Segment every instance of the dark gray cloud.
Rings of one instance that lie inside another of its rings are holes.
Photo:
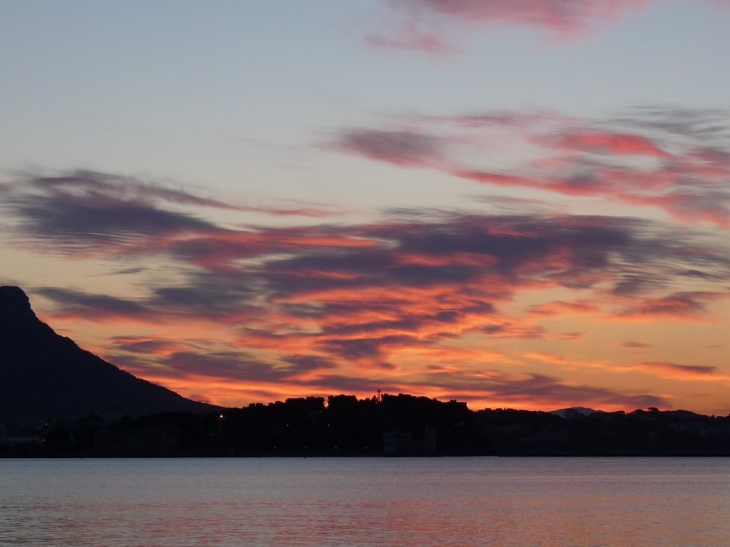
[[[297,384],[300,375],[313,371],[325,371],[338,367],[335,363],[325,358],[314,355],[293,355],[285,356],[277,363],[266,362],[258,359],[243,351],[178,351],[154,360],[159,365],[163,365],[167,369],[161,374],[176,377],[190,375],[236,381],[242,381],[272,383],[287,381]]]
[[[351,338],[326,337],[321,341],[315,342],[315,346],[337,356],[347,359],[359,359],[365,357],[369,358],[376,357],[383,357],[383,348],[396,346],[411,347],[418,344],[418,339],[414,336],[402,335],[390,335],[370,338],[365,337]]]
[[[669,133],[681,137],[691,136],[703,140],[707,139],[714,140],[719,139],[724,140],[730,137],[730,110],[723,108],[694,108],[645,105],[629,109],[627,113],[615,116],[615,121],[623,125],[641,130],[646,129],[663,133]]]
[[[15,210],[25,221],[21,228],[25,234],[49,239],[61,244],[84,246],[93,246],[123,244],[139,236],[150,238],[188,231],[198,232],[214,230],[211,224],[187,214],[161,210],[144,203],[122,202],[110,199],[76,200],[63,201],[46,197],[26,197],[15,201]]]
[[[718,367],[712,366],[684,365],[672,363],[656,362],[645,362],[634,365],[638,368],[653,372],[675,374],[684,377],[704,377],[710,375],[716,375],[718,371]]]
[[[278,382],[290,377],[296,370],[294,366],[280,368],[272,364],[256,360],[242,352],[225,351],[200,353],[184,351],[186,352],[177,352],[158,360],[157,362],[168,366],[173,376],[191,374],[214,378],[233,380],[243,380],[265,382]]]
[[[232,273],[215,275],[210,273],[197,273],[189,274],[184,282],[176,286],[160,286],[152,288],[152,294],[147,298],[150,305],[171,315],[191,315],[211,319],[237,318],[242,321],[246,316],[254,315],[263,311],[253,303],[260,295],[258,291],[261,284],[260,279],[242,272],[237,274]]]
[[[182,285],[152,287],[136,299],[127,299],[75,290],[45,287],[32,289],[32,293],[40,295],[54,302],[56,311],[59,315],[80,317],[91,320],[100,320],[116,318],[132,318],[142,321],[154,322],[163,318],[184,317],[191,317],[210,320],[223,320],[244,322],[246,318],[263,313],[263,309],[251,303],[259,296],[256,291],[257,281],[246,276],[220,276],[216,277],[208,274],[189,274]]]
[[[0,206],[19,222],[16,228],[20,236],[36,245],[42,245],[60,252],[85,252],[119,248],[187,232],[206,233],[221,231],[213,225],[191,214],[164,208],[165,204],[203,205],[209,202],[181,191],[166,189],[143,184],[136,180],[91,173],[77,173],[70,176],[47,178],[32,178],[4,186],[7,197]]]
[[[38,294],[54,302],[60,314],[77,316],[92,320],[100,320],[125,317],[143,320],[152,316],[153,312],[151,308],[135,301],[113,297],[108,295],[92,294],[75,290],[47,287],[32,289],[32,294]]]
[[[404,166],[424,166],[431,165],[443,159],[445,153],[446,141],[420,132],[405,130],[349,129],[342,131],[332,147],[381,161]]]
[[[237,209],[233,206],[217,200],[201,197],[184,190],[167,187],[135,178],[85,170],[77,170],[66,175],[51,177],[28,177],[22,184],[42,193],[49,194],[53,197],[60,197],[71,195],[90,198],[97,197],[108,197],[122,201],[163,202],[223,209]]]
[[[115,347],[123,351],[143,355],[149,355],[172,350],[178,346],[176,343],[162,339],[120,336],[110,338]]]
[[[536,326],[528,326],[514,325],[507,322],[504,324],[489,325],[479,330],[484,333],[499,338],[535,339],[543,338],[546,332],[544,328]]]
[[[315,371],[334,369],[338,367],[338,366],[335,362],[317,355],[290,355],[288,356],[282,357],[281,361],[291,364],[298,372]]]
[[[146,254],[165,252],[182,257],[205,253],[199,246],[200,238],[217,238],[217,256],[226,251],[226,245],[239,257],[246,246],[255,246],[255,237],[247,241],[240,231],[231,231],[202,218],[199,212],[193,213],[190,209],[201,208],[263,213],[272,215],[322,217],[330,213],[310,208],[282,209],[262,207],[235,206],[180,190],[143,182],[135,178],[88,172],[76,172],[66,176],[27,178],[23,180],[0,185],[0,209],[4,210],[15,223],[11,225],[18,240],[60,254],[97,254],[110,252]]]

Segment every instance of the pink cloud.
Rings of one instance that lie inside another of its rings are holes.
[[[455,50],[442,35],[449,33],[443,28],[450,24],[459,26],[461,31],[467,29],[471,30],[492,29],[500,25],[534,28],[545,31],[560,43],[586,35],[598,24],[617,21],[627,13],[647,6],[648,0],[386,0],[395,15],[402,19],[390,36],[379,34],[370,35],[367,39],[368,44],[374,47],[425,52],[431,54]]]
[[[574,32],[586,28],[592,21],[615,19],[627,11],[647,4],[646,0],[471,0],[390,0],[391,4],[403,6],[412,9],[425,10],[466,21],[499,21],[513,24],[544,27],[561,32]]]
[[[457,52],[458,48],[446,41],[445,38],[434,33],[427,32],[415,23],[405,24],[397,36],[387,36],[379,34],[371,34],[366,37],[366,44],[374,49],[383,50],[390,50],[415,51],[438,56]]]
[[[390,7],[390,31],[367,34],[366,42],[370,47],[381,50],[421,52],[432,56],[455,52],[462,48],[452,45],[456,38],[467,33],[489,32],[500,27],[519,27],[533,29],[546,35],[552,44],[562,44],[590,36],[599,27],[614,24],[628,16],[652,5],[660,7],[664,2],[653,0],[383,0],[383,4]],[[722,10],[730,8],[730,0],[707,0],[697,3]]]
[[[692,191],[688,190],[676,191],[671,193],[651,196],[643,195],[621,194],[616,197],[630,204],[655,206],[663,209],[676,219],[688,223],[694,223],[702,221],[714,224],[721,227],[730,227],[730,197],[725,193],[708,190],[703,192],[701,186]]]
[[[611,155],[642,155],[668,159],[672,156],[660,148],[648,138],[637,135],[597,131],[589,132],[574,131],[576,132],[566,132],[554,138],[554,144],[565,149]]]
[[[428,168],[457,178],[507,189],[524,188],[575,197],[605,197],[631,206],[658,208],[681,223],[708,223],[723,227],[730,227],[730,145],[718,135],[723,128],[730,133],[730,119],[727,112],[704,113],[688,111],[679,116],[675,112],[659,110],[644,118],[595,121],[571,119],[555,114],[533,114],[497,113],[448,117],[422,117],[407,128],[396,127],[351,129],[342,131],[332,147],[345,152],[407,168]],[[506,166],[502,156],[516,150],[523,157]],[[696,125],[706,124],[709,114],[716,129],[709,133]]]

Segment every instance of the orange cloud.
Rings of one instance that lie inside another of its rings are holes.
[[[696,380],[715,381],[726,378],[719,375],[717,367],[709,366],[681,365],[672,363],[656,362],[643,362],[630,365],[630,368],[665,378],[679,379],[684,380]]]
[[[595,304],[585,301],[570,302],[558,301],[554,301],[543,304],[531,306],[528,311],[534,315],[548,316],[569,315],[591,313],[600,313],[600,308]]]
[[[661,319],[672,320],[684,320],[701,321],[706,320],[707,311],[706,307],[707,303],[728,297],[729,294],[709,292],[682,292],[658,298],[639,298],[633,303],[617,310],[612,313],[611,317],[623,320],[640,321],[656,321]]]
[[[546,363],[556,365],[564,365],[568,363],[567,359],[563,357],[555,355],[540,353],[532,353],[528,354],[524,354],[526,358],[537,360]]]
[[[46,244],[69,260],[85,259],[89,250],[108,261],[163,261],[168,277],[136,284],[134,293],[113,296],[60,287],[38,287],[29,291],[43,296],[54,316],[78,318],[120,329],[103,350],[108,357],[141,377],[165,380],[163,384],[222,403],[237,394],[306,394],[345,391],[363,395],[378,389],[413,391],[432,396],[452,395],[487,402],[523,406],[581,404],[658,406],[664,399],[656,395],[575,384],[538,374],[545,364],[565,365],[565,359],[526,348],[534,340],[575,341],[583,332],[553,332],[540,324],[545,318],[598,312],[610,294],[615,319],[700,318],[710,302],[721,297],[730,278],[730,265],[723,247],[697,237],[690,229],[669,231],[657,223],[621,217],[548,214],[495,215],[440,211],[391,212],[371,222],[345,225],[326,224],[280,227],[253,225],[233,229],[192,213],[193,203],[179,209],[168,208],[160,198],[125,200],[122,190],[106,189],[103,197],[68,191],[52,182],[26,191],[14,187],[3,204],[16,221],[6,235],[36,250]],[[515,311],[522,295],[545,289],[580,295]],[[688,283],[699,279],[714,291],[674,292],[664,289]],[[502,351],[515,339],[521,340],[519,356]],[[529,374],[508,374],[506,370],[534,366]]]

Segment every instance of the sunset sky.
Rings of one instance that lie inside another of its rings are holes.
[[[0,284],[22,286],[39,316],[59,332],[127,371],[195,399],[231,406],[309,395],[403,393],[466,401],[472,409],[503,407],[549,410],[575,405],[610,410],[660,407],[727,415],[730,405],[730,0],[308,0],[57,2],[0,0]]]

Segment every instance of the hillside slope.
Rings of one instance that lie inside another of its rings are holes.
[[[80,348],[70,339],[59,335],[37,318],[26,295],[20,288],[4,286],[0,288],[0,418],[8,420],[55,419],[67,419],[90,415],[135,415],[152,412],[177,411],[201,412],[215,408],[187,399],[165,388],[135,377],[91,353]]]

